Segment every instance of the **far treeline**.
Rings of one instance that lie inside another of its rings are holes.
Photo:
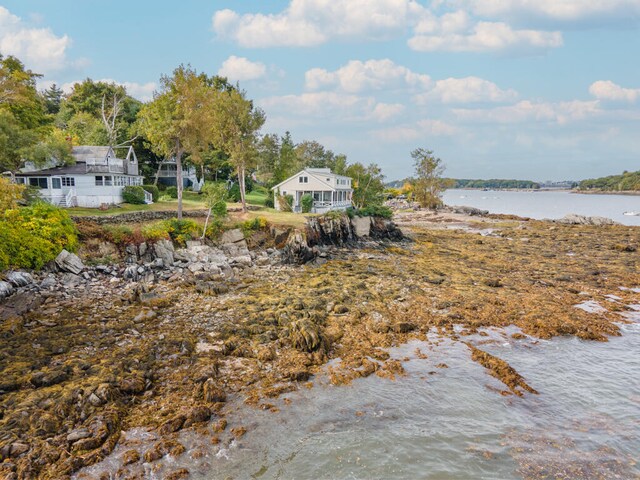
[[[528,180],[498,179],[461,179],[445,178],[443,181],[446,188],[452,188],[463,189],[465,188],[476,189],[538,189],[542,186],[536,182]],[[407,179],[388,183],[386,187],[395,188],[400,188],[405,184],[412,181],[412,179]]]
[[[578,186],[579,190],[615,191],[640,191],[640,171],[632,172],[625,171],[621,174],[592,179],[587,179],[580,182]]]

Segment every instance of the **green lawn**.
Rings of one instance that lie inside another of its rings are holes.
[[[256,186],[251,192],[246,195],[246,200],[248,204],[255,205],[259,205],[264,206],[269,194],[268,190],[263,187]]]
[[[129,212],[146,211],[166,211],[177,210],[177,199],[173,199],[169,201],[156,202],[150,205],[146,204],[138,205],[124,203],[118,206],[103,210],[92,208],[77,207],[68,209],[70,215],[75,216],[113,215],[121,214]],[[183,210],[197,210],[206,208],[199,194],[192,192],[183,192]]]

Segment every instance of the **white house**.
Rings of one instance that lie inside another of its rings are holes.
[[[28,166],[15,176],[16,182],[40,188],[41,197],[52,204],[64,207],[78,206],[99,208],[102,204],[118,204],[123,202],[122,193],[125,186],[143,185],[143,178],[138,171],[138,160],[132,147],[123,147],[118,150],[123,151],[123,158],[118,158],[114,148],[106,146],[78,146],[72,148],[72,155],[76,161],[74,165],[37,169]],[[147,203],[152,203],[152,197],[150,193],[145,191],[145,198]]]
[[[352,181],[350,177],[335,174],[328,168],[308,168],[303,170],[277,185],[273,187],[275,208],[279,209],[278,195],[293,195],[293,212],[302,212],[301,201],[302,195],[309,194],[314,198],[312,213],[322,213],[332,210],[345,210],[352,205]]]
[[[169,186],[177,186],[177,166],[174,158],[161,162],[157,174],[158,183],[159,183]],[[204,184],[204,178],[198,179],[195,166],[185,165],[183,162],[182,167],[183,188],[191,187],[195,192],[199,192]]]

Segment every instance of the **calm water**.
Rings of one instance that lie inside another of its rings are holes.
[[[610,218],[622,224],[640,226],[640,216],[623,215],[627,212],[640,213],[640,196],[622,195],[595,195],[575,194],[563,191],[557,192],[552,191],[534,192],[462,190],[452,189],[446,191],[443,197],[445,204],[459,206],[469,206],[487,210],[492,213],[513,214],[537,219],[548,218],[556,219],[571,213],[589,216],[600,216]]]
[[[391,351],[394,357],[403,358],[408,375],[393,381],[372,377],[355,381],[351,386],[333,387],[321,376],[314,379],[315,387],[288,394],[290,405],[278,399],[279,414],[242,406],[229,417],[231,425],[245,425],[249,432],[238,441],[213,446],[209,438],[182,432],[181,440],[189,450],[177,459],[165,458],[163,468],[154,472],[146,465],[146,478],[157,479],[181,466],[189,469],[193,479],[511,479],[534,478],[591,479],[640,479],[637,462],[640,444],[640,313],[635,314],[635,323],[622,326],[623,335],[603,344],[562,338],[549,341],[513,340],[506,331],[488,330],[494,342],[481,347],[511,363],[540,394],[506,398],[494,391],[504,387],[471,359],[466,346],[444,340],[437,346],[416,341]],[[124,449],[120,448],[106,462],[85,471],[91,475],[118,470]],[[137,431],[128,433],[129,438],[145,439],[148,434]],[[415,348],[428,355],[428,359],[419,359]],[[205,454],[200,458],[192,459],[194,450]],[[436,367],[444,362],[449,368]]]

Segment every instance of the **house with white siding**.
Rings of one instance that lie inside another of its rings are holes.
[[[55,205],[66,207],[74,206],[96,208],[104,204],[119,204],[123,202],[122,193],[125,186],[143,185],[143,176],[139,175],[138,160],[132,147],[115,148],[106,146],[78,146],[71,149],[76,164],[65,166],[56,166],[40,169],[28,166],[15,175],[15,182],[38,188],[43,199]],[[145,191],[145,201],[152,204],[152,195]],[[120,152],[120,158],[116,152]]]
[[[302,212],[301,199],[305,194],[311,195],[314,200],[311,213],[324,213],[331,210],[345,210],[352,205],[353,190],[351,177],[335,174],[328,168],[306,168],[272,188],[274,197],[274,205],[276,209],[280,209],[278,195],[285,196],[290,194],[293,198],[293,212]]]
[[[177,186],[177,164],[175,158],[171,158],[160,163],[158,170],[156,173],[157,183],[169,186]],[[183,162],[182,165],[182,174],[183,188],[190,188],[195,192],[199,192],[204,184],[204,178],[198,178],[195,166],[188,165]]]

